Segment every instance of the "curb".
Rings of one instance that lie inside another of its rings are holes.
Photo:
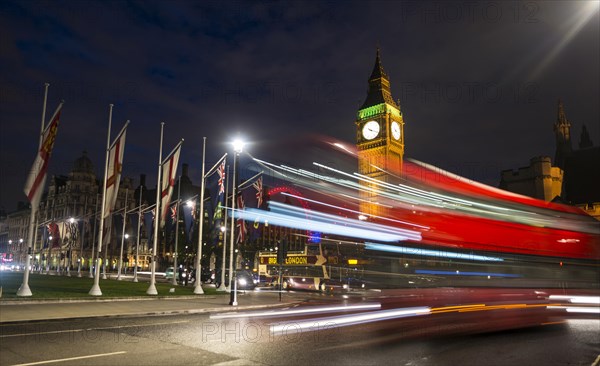
[[[299,303],[297,302],[290,302],[284,303],[258,305],[252,305],[232,307],[222,307],[198,309],[172,310],[157,311],[133,313],[121,314],[93,315],[72,317],[63,317],[40,319],[20,320],[0,322],[0,325],[12,325],[45,321],[77,320],[95,318],[110,318],[131,317],[154,316],[185,315],[201,314],[205,313],[220,312],[232,312],[242,310],[250,310],[282,307],[286,307]]]
[[[24,299],[6,299],[0,300],[0,306],[26,305],[31,304],[49,304],[72,303],[94,303],[109,302],[132,301],[142,301],[165,300],[180,300],[203,299],[214,299],[220,296],[225,296],[223,295],[187,295],[183,296],[168,296],[146,297],[121,297],[109,298],[111,297],[103,298],[85,298],[47,299],[38,299],[34,300]]]

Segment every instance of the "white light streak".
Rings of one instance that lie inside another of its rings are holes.
[[[562,309],[568,311],[566,312],[575,313],[592,313],[596,314],[596,313],[600,314],[600,308],[598,307],[579,307],[559,306],[548,306],[547,309]]]
[[[549,298],[551,300],[567,300],[572,303],[591,304],[596,304],[600,305],[600,296],[580,296],[574,295],[576,296],[564,295],[550,295]]]
[[[411,240],[420,241],[421,237],[420,233],[414,231],[394,228],[353,219],[349,219],[327,214],[311,211],[311,218],[299,217],[306,214],[302,209],[294,210],[293,206],[283,205],[276,202],[270,202],[271,211],[248,208],[244,210],[236,210],[235,216],[244,220],[263,223],[267,222],[271,225],[282,226],[304,230],[317,231],[326,233],[372,240],[391,242],[406,240]],[[276,207],[280,205],[284,207]]]
[[[360,310],[377,309],[381,309],[381,304],[377,303],[377,304],[344,305],[338,306],[331,306],[311,307],[270,311],[256,312],[234,313],[225,313],[215,314],[210,316],[211,319],[245,318],[256,317],[276,317],[287,316],[302,315],[314,313],[319,313],[338,312]]]
[[[370,250],[382,251],[413,255],[418,255],[451,258],[479,261],[504,261],[504,259],[497,257],[491,257],[479,255],[436,250],[425,249],[421,248],[415,248],[373,243],[365,243],[365,249]]]
[[[271,334],[278,335],[284,335],[309,331],[316,331],[348,326],[368,323],[398,318],[416,316],[430,314],[430,307],[415,307],[411,308],[395,309],[347,315],[310,319],[302,321],[280,323],[270,326]]]

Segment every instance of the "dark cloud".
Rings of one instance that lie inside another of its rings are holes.
[[[5,1],[0,4],[0,47],[1,189],[0,206],[10,210],[23,199],[22,185],[36,150],[44,82],[50,82],[48,115],[63,98],[66,102],[50,171],[56,174],[67,174],[73,161],[85,149],[101,174],[109,103],[114,103],[113,132],[131,118],[124,174],[135,178],[140,173],[155,175],[160,121],[165,121],[165,150],[169,150],[182,136],[186,139],[180,161],[189,163],[192,178],[198,181],[202,136],[207,136],[209,160],[216,160],[227,148],[226,142],[239,134],[255,141],[252,149],[265,157],[294,155],[273,153],[291,140],[299,147],[298,136],[326,135],[352,142],[355,136],[355,113],[365,97],[376,45],[381,47],[384,67],[391,79],[394,97],[400,99],[406,122],[407,155],[492,184],[499,182],[499,170],[526,165],[532,156],[554,154],[553,126],[558,98],[564,99],[575,142],[585,122],[595,144],[600,143],[598,99],[599,29],[598,12],[587,2],[410,2],[388,1],[327,2],[229,1],[111,2]],[[595,14],[565,41],[585,9]]]

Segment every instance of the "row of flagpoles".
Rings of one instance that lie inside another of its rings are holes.
[[[27,246],[28,250],[22,284],[17,292],[17,296],[32,296],[29,286],[29,278],[34,230],[36,225],[35,220],[46,181],[49,161],[57,134],[63,103],[61,102],[47,125],[45,125],[45,117],[49,83],[45,83],[45,87],[39,147],[38,153],[30,172],[24,190],[31,205],[31,214]],[[121,176],[128,120],[111,144],[111,133],[113,104],[109,108],[108,128],[100,221],[98,233],[98,245],[96,249],[94,283],[88,294],[101,297],[102,293],[99,284],[100,272],[99,259],[102,252],[104,241],[105,227],[110,229],[112,215],[118,194],[120,180]],[[183,138],[163,160],[162,151],[164,122],[161,122],[161,129],[159,153],[156,201],[156,211],[161,215],[155,215],[150,284],[146,294],[153,295],[158,295],[155,284],[157,247],[158,243],[158,228],[164,226],[166,217],[169,210]],[[201,278],[202,237],[205,179],[217,171],[219,175],[219,196],[224,192],[225,166],[226,153],[209,171],[205,173],[205,152],[206,138],[203,138],[203,147],[202,178],[200,201],[200,211],[198,243],[198,254],[196,260],[196,267],[197,279],[194,293],[202,295]]]

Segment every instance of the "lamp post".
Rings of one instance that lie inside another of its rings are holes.
[[[175,238],[173,258],[173,268],[172,285],[175,286],[177,285],[177,280],[176,276],[177,270],[177,257],[178,249],[179,227],[179,223],[180,205],[181,201],[180,197],[181,179],[181,174],[178,181],[178,194],[176,206],[176,217],[175,234]],[[190,204],[186,203],[188,206]]]
[[[20,260],[21,264],[23,262],[22,249],[22,244],[24,241],[24,239],[20,238],[19,241],[19,246]]]
[[[231,224],[230,247],[229,270],[230,277],[229,288],[232,293],[229,305],[236,306],[238,305],[237,298],[237,290],[235,272],[233,266],[235,231],[235,211],[237,184],[237,177],[238,161],[239,155],[242,151],[244,143],[240,140],[236,140],[233,142],[234,154],[233,178],[231,211]]]
[[[122,268],[123,262],[123,252],[124,242],[126,238],[125,229],[126,229],[127,215],[127,207],[128,189],[126,189],[125,196],[125,201],[123,211],[123,218],[122,237],[120,250],[120,254],[117,279],[119,282],[121,279]]]
[[[227,287],[225,285],[225,281],[226,259],[227,235],[226,224],[226,220],[224,220],[224,222],[220,229],[223,234],[223,250],[222,257],[221,276],[220,285],[216,290],[221,292],[226,291],[227,291]],[[227,193],[226,191],[226,195],[227,197]]]
[[[140,232],[141,224],[143,219],[142,212],[142,199],[143,187],[141,184],[140,187],[139,201],[138,212],[138,223],[137,227],[136,248],[135,260],[134,273],[133,282],[138,282],[137,271],[139,263],[139,252],[140,236]]]
[[[69,245],[67,253],[67,258],[66,258],[68,262],[67,265],[67,276],[69,277],[71,276],[70,272],[70,268],[72,256],[71,257],[73,242],[73,224],[75,223],[75,219],[72,217],[69,218],[70,232]]]

